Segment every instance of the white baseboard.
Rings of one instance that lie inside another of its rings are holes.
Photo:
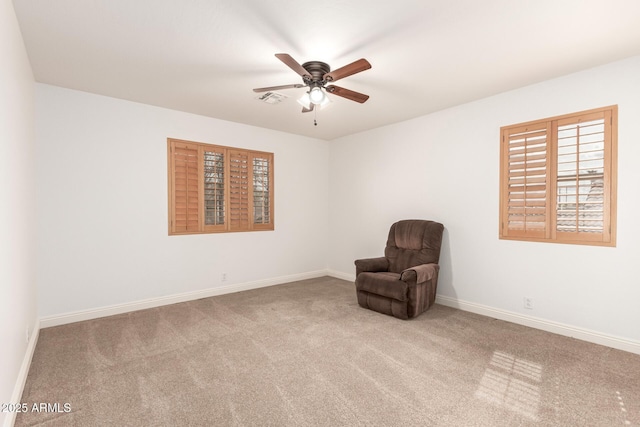
[[[326,275],[344,280],[345,280],[353,282],[355,281],[355,274],[351,274],[329,269],[329,270],[326,271]]]
[[[35,350],[39,335],[40,325],[39,319],[36,319],[34,325],[19,372],[14,387],[10,403],[15,404],[21,403],[22,396],[28,375],[31,363]],[[6,413],[4,424],[4,427],[11,427],[14,425],[17,413],[12,411]]]
[[[495,308],[461,300],[446,296],[437,296],[435,302],[439,304],[466,311],[538,329],[577,339],[626,351],[640,355],[640,342],[609,335],[586,329],[521,314]]]
[[[301,280],[316,278],[328,275],[328,270],[320,270],[310,272],[290,275],[267,279],[224,286],[148,299],[103,307],[44,317],[40,319],[40,327],[44,328],[83,321],[145,309],[220,295],[266,287]]]

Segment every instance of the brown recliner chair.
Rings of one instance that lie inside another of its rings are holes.
[[[435,300],[439,268],[438,264],[444,226],[438,222],[423,220],[403,220],[393,224],[390,229],[384,257],[355,260],[357,300],[360,306],[402,319],[413,318],[428,309]]]

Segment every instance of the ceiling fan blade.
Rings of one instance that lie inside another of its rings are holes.
[[[264,92],[277,90],[293,88],[301,88],[306,86],[303,84],[288,84],[290,85],[285,85],[275,86],[260,88],[254,88],[253,91],[256,92]]]
[[[323,79],[329,81],[335,81],[366,70],[371,68],[371,64],[367,60],[363,58],[356,61],[352,63],[337,69],[328,73],[324,75]]]
[[[302,113],[310,112],[313,111],[315,104],[311,103],[309,108],[307,108],[303,106],[302,111]]]
[[[305,69],[294,59],[290,55],[283,53],[278,54],[274,55],[294,71],[304,78],[311,78],[309,72]]]
[[[340,96],[353,101],[360,103],[366,102],[369,98],[369,96],[364,94],[347,89],[332,85],[326,86],[326,91],[334,95]]]

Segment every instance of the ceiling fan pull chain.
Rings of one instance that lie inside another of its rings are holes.
[[[318,108],[314,108],[314,126],[317,126],[317,120],[316,122]]]

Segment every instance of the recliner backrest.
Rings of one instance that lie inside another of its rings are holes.
[[[399,273],[408,268],[427,263],[438,263],[440,252],[444,226],[438,222],[425,220],[403,220],[395,223],[391,226],[385,250],[385,256],[389,261],[389,271]]]

